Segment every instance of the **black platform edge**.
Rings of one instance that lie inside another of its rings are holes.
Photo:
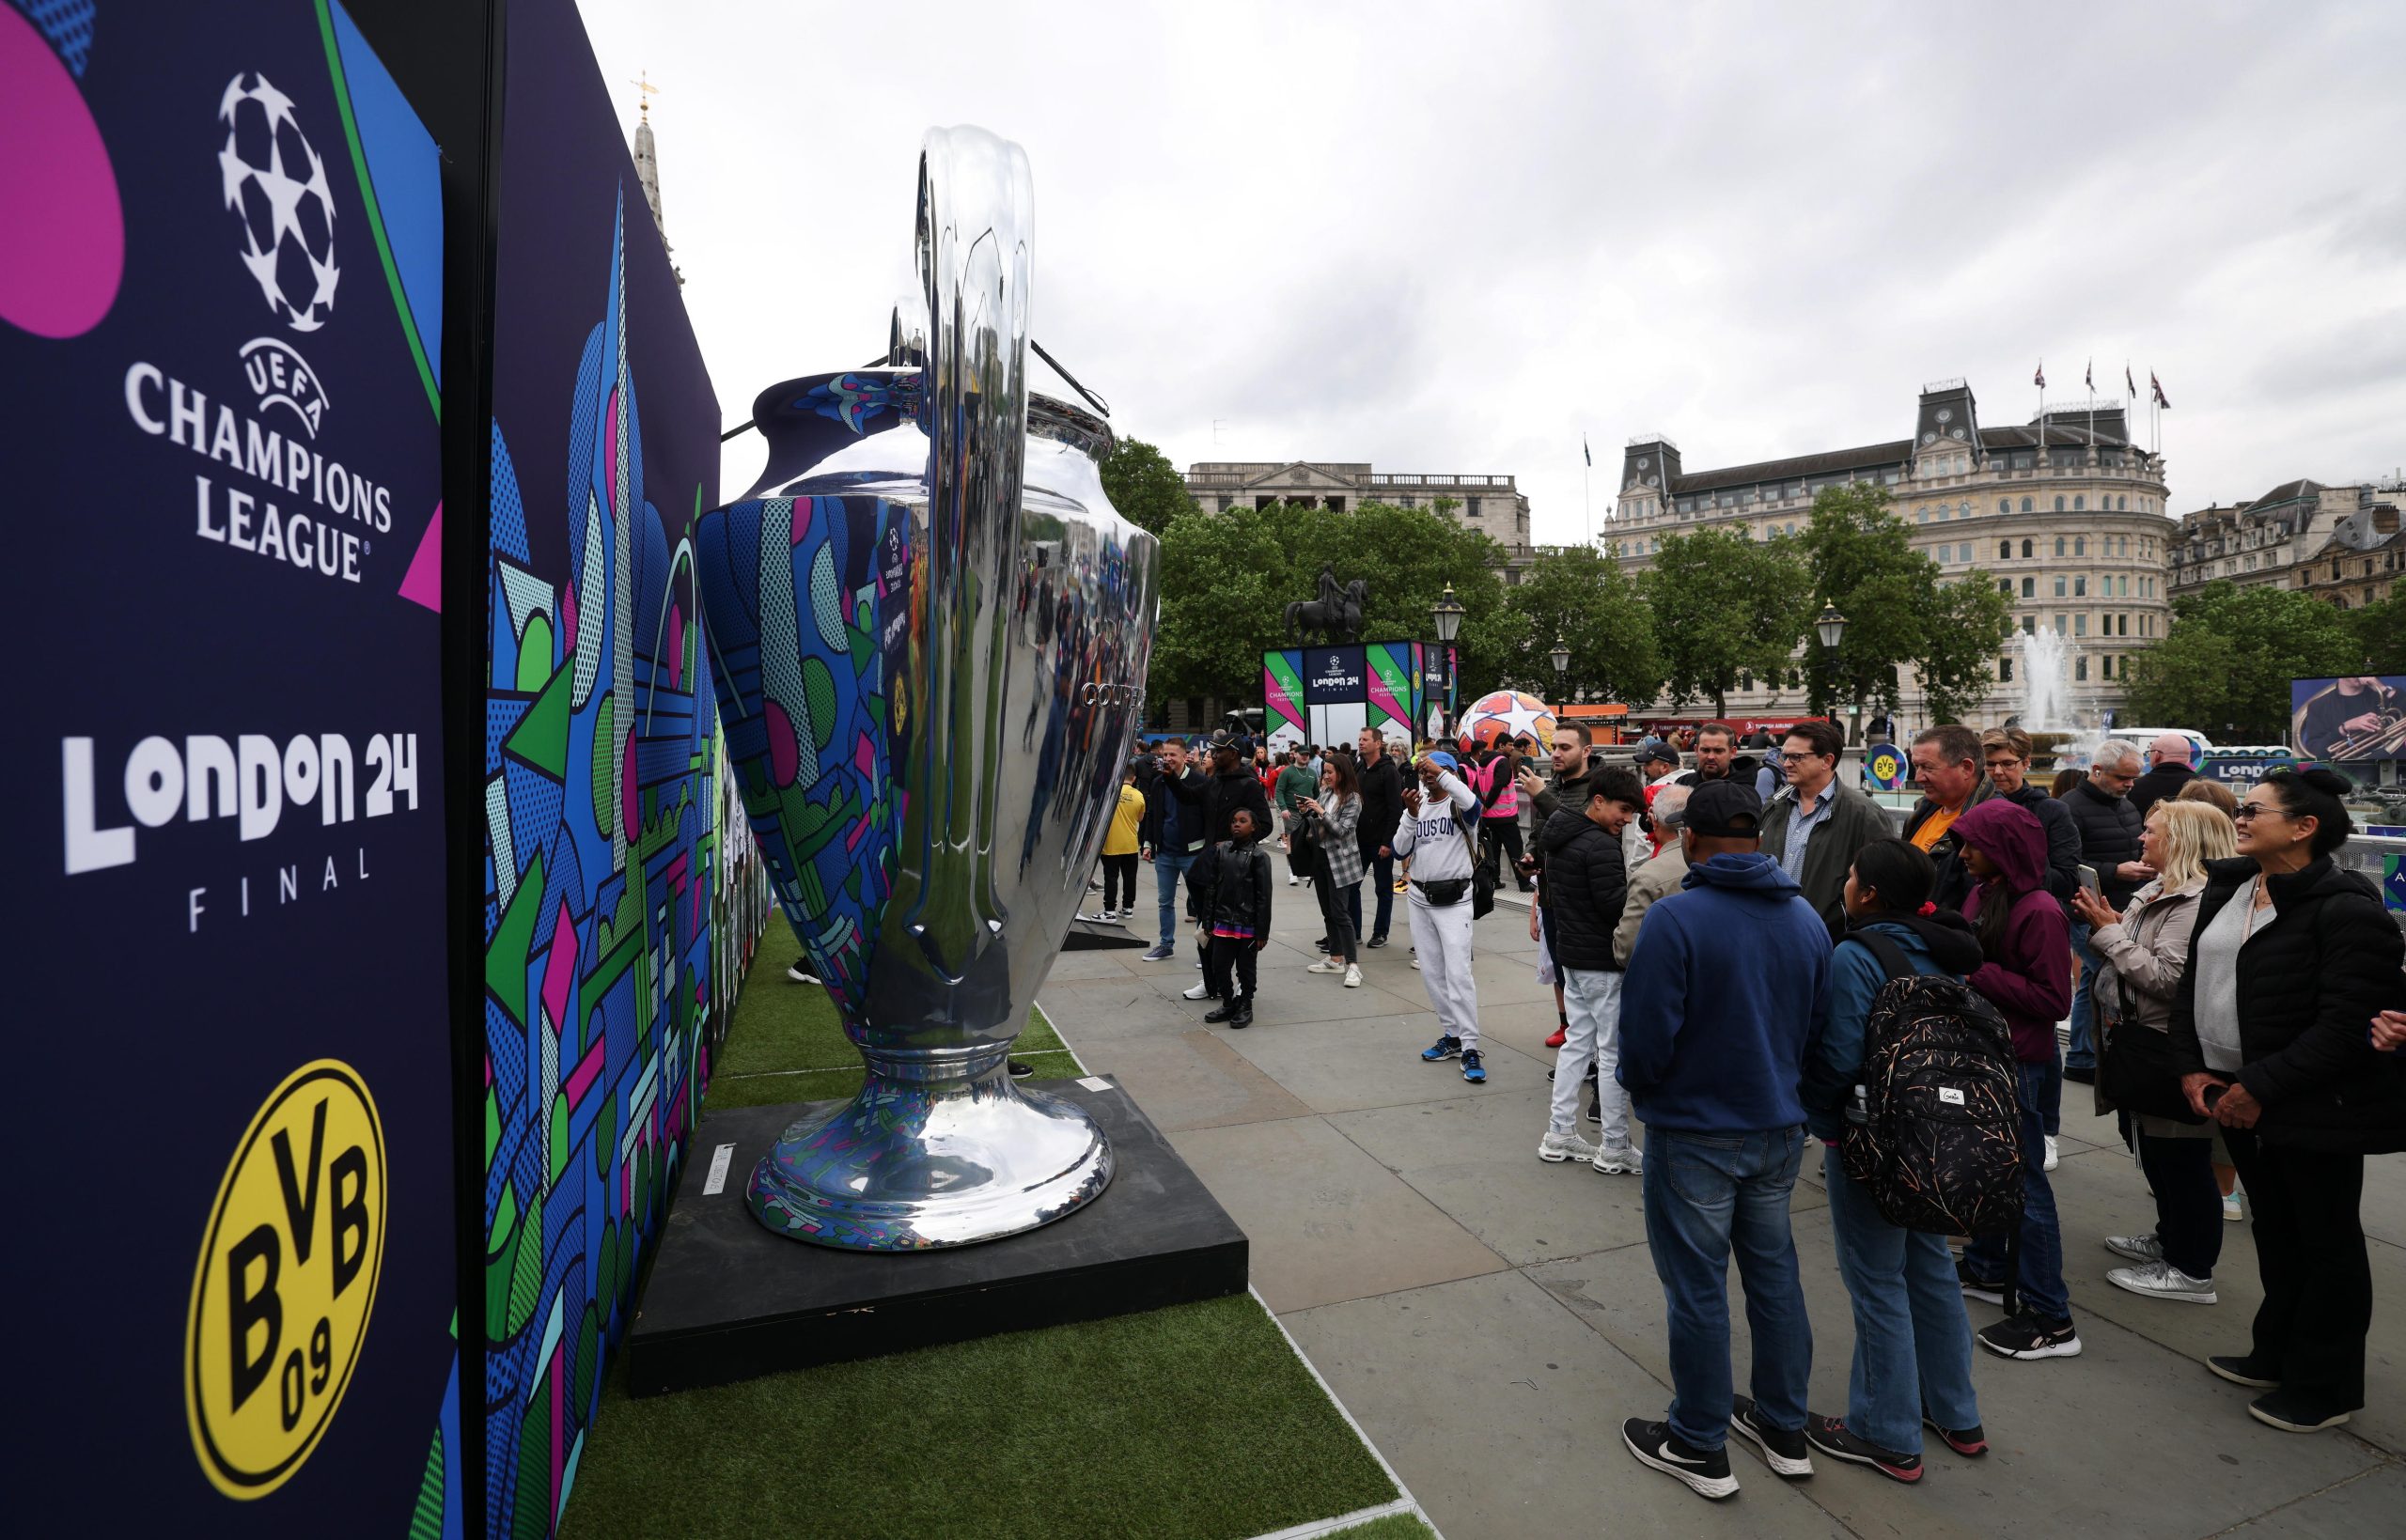
[[[1102,950],[1147,947],[1150,944],[1148,936],[1137,934],[1128,926],[1077,921],[1073,921],[1065,936],[1062,951]]]
[[[1027,1087],[1079,1102],[1100,1120],[1114,1146],[1115,1176],[1108,1190],[1084,1209],[1038,1230],[982,1245],[899,1254],[867,1254],[802,1244],[771,1233],[751,1215],[743,1197],[749,1172],[788,1126],[823,1102],[704,1112],[626,1343],[630,1392],[641,1396],[730,1383],[760,1376],[1014,1331],[1132,1314],[1243,1292],[1248,1283],[1248,1238],[1117,1081],[1092,1078]],[[733,1144],[722,1191],[703,1195],[718,1148]]]

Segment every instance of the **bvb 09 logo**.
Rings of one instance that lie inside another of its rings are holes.
[[[353,1069],[327,1058],[304,1066],[286,1079],[256,1114],[224,1175],[198,1260],[191,1298],[184,1366],[185,1399],[195,1452],[210,1480],[229,1498],[253,1500],[277,1489],[306,1460],[336,1414],[367,1329],[381,1268],[386,1204],[385,1150],[374,1102]]]

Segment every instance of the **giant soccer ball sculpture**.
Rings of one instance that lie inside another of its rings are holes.
[[[1557,723],[1552,710],[1537,696],[1514,691],[1497,691],[1480,698],[1465,710],[1459,724],[1461,746],[1465,751],[1492,747],[1525,733],[1546,747]]]

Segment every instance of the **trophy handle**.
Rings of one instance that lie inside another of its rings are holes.
[[[1021,148],[974,126],[929,131],[920,160],[915,249],[927,321],[924,426],[929,442],[926,588],[918,595],[925,642],[909,681],[920,696],[903,784],[911,790],[904,848],[914,852],[916,892],[897,894],[930,966],[954,979],[971,973],[981,953],[999,944],[1005,911],[994,884],[1012,562],[1019,545],[1027,407],[1025,370],[1033,210],[1032,177]]]

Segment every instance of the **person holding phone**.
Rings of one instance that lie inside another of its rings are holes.
[[[1364,805],[1351,758],[1344,754],[1333,754],[1324,757],[1320,777],[1320,794],[1297,801],[1305,838],[1316,865],[1314,884],[1326,927],[1326,955],[1305,971],[1314,973],[1342,972],[1345,988],[1360,988],[1363,977],[1358,963],[1358,936],[1352,920],[1359,908],[1358,888],[1366,867],[1357,835]]]
[[[2366,1341],[2372,1312],[2370,1272],[2360,1216],[2365,1154],[2406,1150],[2406,1063],[2379,1050],[2384,1017],[2406,1006],[2405,941],[2369,881],[2330,859],[2354,828],[2341,799],[2353,786],[2331,770],[2276,770],[2249,790],[2239,810],[2235,858],[2208,863],[2193,944],[2168,1024],[2175,1060],[2191,1110],[2218,1122],[2253,1206],[2256,1252],[2264,1292],[2246,1353],[2209,1357],[2206,1367],[2222,1378],[2265,1392],[2248,1407],[2255,1419],[2285,1431],[2309,1433],[2345,1423],[2364,1403]]]

